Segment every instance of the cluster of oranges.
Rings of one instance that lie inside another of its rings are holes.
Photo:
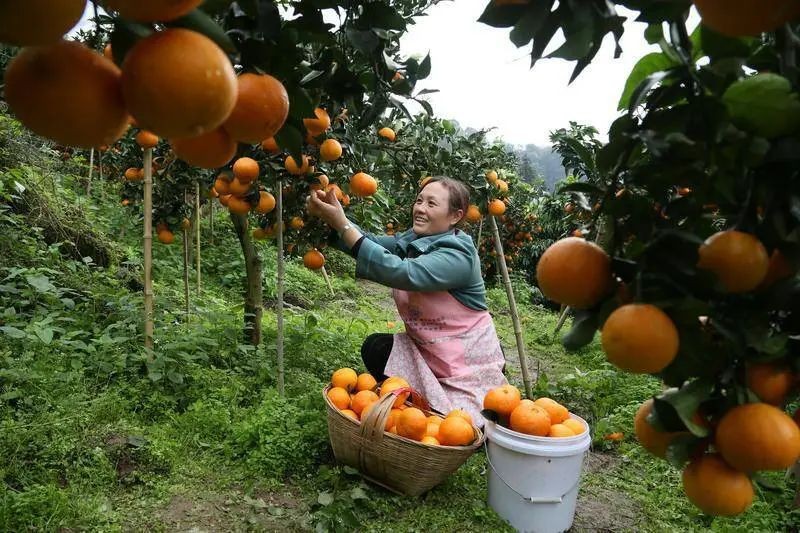
[[[521,433],[534,436],[559,438],[576,436],[584,433],[587,429],[581,421],[571,417],[567,408],[552,399],[544,397],[533,400],[521,398],[521,393],[515,386],[508,384],[488,391],[484,398],[483,407],[497,414],[499,424],[512,430]]]
[[[384,430],[389,433],[428,445],[437,446],[465,446],[474,442],[477,434],[471,416],[463,409],[455,409],[442,418],[434,413],[426,414],[422,410],[407,403],[412,389],[403,377],[391,376],[379,384],[370,373],[357,374],[353,369],[343,368],[334,372],[331,378],[331,387],[327,393],[328,399],[341,413],[357,422],[364,421],[380,399],[390,394],[397,394],[386,420]]]

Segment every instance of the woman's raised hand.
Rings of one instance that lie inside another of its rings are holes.
[[[306,208],[308,213],[312,215],[320,218],[335,230],[340,231],[348,222],[342,206],[336,197],[334,189],[326,192],[318,190],[312,190],[306,201]]]

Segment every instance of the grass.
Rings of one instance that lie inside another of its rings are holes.
[[[150,362],[140,348],[141,295],[127,286],[141,261],[135,224],[113,204],[85,211],[89,224],[126,259],[106,270],[59,253],[58,245],[45,245],[39,232],[16,214],[0,209],[0,253],[14,261],[0,270],[0,457],[0,530],[37,530],[168,531],[200,527],[221,530],[508,531],[508,527],[486,504],[486,458],[479,452],[445,483],[421,498],[401,498],[364,483],[354,471],[337,465],[332,459],[320,391],[333,370],[342,366],[361,368],[358,347],[368,332],[383,331],[397,318],[387,291],[356,282],[347,274],[353,267],[348,257],[332,254],[335,296],[331,298],[321,277],[292,260],[287,268],[287,290],[292,307],[286,311],[287,397],[276,394],[275,312],[265,311],[263,345],[256,348],[241,343],[243,264],[226,218],[217,217],[215,244],[203,250],[203,298],[193,297],[191,319],[184,317],[180,244],[155,247],[156,357]],[[711,519],[698,514],[682,495],[679,471],[641,451],[632,437],[632,416],[639,404],[661,388],[655,378],[617,373],[605,361],[597,341],[576,353],[566,353],[553,334],[557,316],[529,303],[529,288],[520,283],[515,288],[531,370],[538,376],[534,393],[554,397],[591,423],[594,460],[584,474],[577,526],[642,531],[780,531],[800,528],[800,513],[791,510],[793,487],[778,473],[766,477],[773,489],[759,488],[757,501],[748,513],[733,519]],[[512,352],[514,335],[504,291],[494,287],[488,296],[503,345]],[[266,301],[273,299],[275,251],[270,244],[258,244],[264,263]],[[71,177],[63,176],[53,184],[67,201],[78,201]],[[523,385],[519,368],[509,367],[512,382]],[[602,439],[611,432],[625,433],[622,442]]]

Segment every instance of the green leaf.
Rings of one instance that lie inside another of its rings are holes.
[[[36,328],[34,331],[37,336],[43,343],[48,345],[52,342],[54,331],[50,328],[43,328],[45,329]]]
[[[667,448],[665,457],[670,464],[676,468],[680,469],[690,460],[691,456],[699,441],[700,440],[691,435],[677,435],[670,443]]]
[[[10,337],[19,339],[24,338],[28,335],[24,331],[12,326],[0,326],[0,331],[1,331]]]
[[[369,497],[362,487],[355,487],[350,494],[351,499],[356,500],[362,499],[365,500],[369,499]]]
[[[779,75],[771,73],[762,73],[735,82],[728,87],[722,98],[734,124],[748,131],[769,139],[793,133],[800,127],[800,100],[797,93],[793,93],[789,80]]]
[[[515,25],[529,7],[525,5],[495,5],[495,2],[489,2],[484,11],[477,21],[496,28],[507,28]],[[549,3],[551,6],[555,0],[540,0],[535,3]]]
[[[431,61],[430,54],[429,52],[419,65],[419,67],[416,73],[416,79],[423,79],[427,78],[430,74],[431,70]]]
[[[631,71],[627,79],[618,104],[618,110],[622,110],[629,107],[631,97],[635,89],[650,75],[654,73],[666,70],[676,65],[676,63],[662,53],[655,52],[646,55],[638,61]]]
[[[184,16],[165,24],[169,27],[177,27],[189,29],[195,31],[204,35],[213,41],[226,52],[232,54],[237,52],[236,47],[225,32],[213,19],[213,18],[201,10],[196,9]]]
[[[704,25],[700,25],[700,44],[703,52],[710,57],[712,61],[731,57],[746,58],[752,53],[755,39],[751,38],[735,38],[726,36],[718,33]]]
[[[364,28],[379,28],[389,30],[405,31],[406,27],[406,23],[402,16],[391,6],[381,2],[374,1],[369,3],[364,4],[362,13],[358,20],[359,27]]]
[[[522,18],[519,20],[511,31],[509,36],[511,41],[518,47],[522,47],[531,41],[542,26],[548,15],[552,6],[552,2],[538,1],[533,2]]]
[[[35,276],[26,276],[26,282],[34,288],[41,293],[51,293],[56,291],[56,288],[50,281],[46,276],[40,275]]]
[[[710,379],[697,379],[680,388],[671,388],[654,398],[654,411],[658,416],[649,415],[648,419],[654,426],[662,428],[667,431],[679,431],[688,428],[691,433],[699,437],[703,437],[709,435],[709,429],[696,423],[694,419],[700,405],[710,397],[715,382]],[[679,418],[682,426],[673,419],[676,414]]]
[[[332,493],[325,491],[319,493],[317,502],[323,506],[327,506],[333,503],[334,497]]]
[[[300,160],[302,152],[303,140],[304,142],[303,136],[300,130],[287,122],[275,136],[276,143],[282,148],[290,152],[290,153],[296,160]]]

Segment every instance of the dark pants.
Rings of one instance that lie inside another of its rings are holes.
[[[367,369],[377,381],[383,381],[387,376],[383,373],[393,346],[393,334],[385,333],[375,333],[368,336],[364,341],[361,348],[361,353],[362,359]]]

